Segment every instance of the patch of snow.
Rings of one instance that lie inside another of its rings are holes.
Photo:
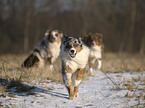
[[[79,88],[79,97],[74,99],[75,100],[69,100],[67,91],[64,85],[49,81],[48,82],[50,83],[40,83],[37,80],[32,82],[36,87],[33,91],[37,94],[33,95],[18,95],[14,98],[6,96],[7,97],[0,97],[1,106],[5,107],[6,106],[10,107],[14,106],[18,107],[41,108],[47,107],[52,108],[56,107],[67,108],[74,108],[78,107],[89,108],[98,108],[96,107],[103,108],[108,108],[106,107],[113,108],[119,108],[133,106],[137,104],[138,100],[136,97],[130,98],[125,98],[125,95],[128,94],[132,95],[134,93],[126,89],[117,90],[116,91],[115,86],[112,82],[113,80],[119,87],[123,88],[124,86],[122,82],[126,81],[127,80],[132,80],[132,78],[136,78],[140,77],[144,79],[145,74],[144,72],[140,73],[134,72],[114,73],[107,73],[106,76],[103,72],[99,71],[96,71],[96,75],[94,77],[90,77],[86,80],[82,81]],[[144,95],[144,92],[140,90],[141,91],[136,91],[134,92],[138,95]],[[145,85],[140,85],[137,87],[144,88]],[[136,82],[135,85],[136,86],[140,83]],[[140,103],[145,103],[141,100],[140,99]],[[46,89],[48,88],[52,88],[52,90]]]

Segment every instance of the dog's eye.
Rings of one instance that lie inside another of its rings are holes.
[[[58,34],[55,34],[55,36],[58,36]]]
[[[80,45],[76,43],[73,44],[74,47],[78,47]]]
[[[67,47],[68,49],[72,47],[71,43],[67,43],[66,45],[66,49]]]
[[[76,41],[73,43],[77,43],[77,41]]]

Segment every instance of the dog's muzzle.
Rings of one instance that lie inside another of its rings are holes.
[[[54,42],[56,39],[56,38],[52,36],[51,38],[50,36],[50,42]]]
[[[73,48],[72,47],[69,51],[69,54],[73,59],[76,55],[76,50]]]

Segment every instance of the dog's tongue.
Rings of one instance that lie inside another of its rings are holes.
[[[75,57],[75,54],[71,54],[71,57]]]

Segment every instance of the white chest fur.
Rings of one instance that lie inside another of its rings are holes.
[[[80,52],[78,52],[75,58],[71,58],[68,53],[64,51],[64,46],[62,46],[62,52],[61,50],[62,59],[65,64],[65,65],[69,66],[72,70],[74,73],[77,69],[84,68],[85,67],[88,61],[89,52],[89,48],[85,46],[83,48]]]
[[[97,58],[101,58],[101,46],[94,46],[90,48],[90,56],[93,57]]]
[[[55,43],[49,43],[48,47],[49,51],[51,54],[53,60],[54,60],[59,56],[60,52],[60,48],[61,42],[59,42],[59,45],[56,41]]]

